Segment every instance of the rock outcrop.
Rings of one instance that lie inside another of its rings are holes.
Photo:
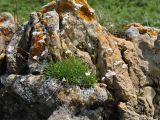
[[[127,25],[125,34],[125,38],[119,38],[109,33],[107,29],[100,25],[96,19],[94,11],[88,4],[86,0],[59,0],[51,2],[38,11],[32,13],[29,21],[20,26],[11,39],[4,40],[6,39],[1,33],[0,36],[3,40],[0,39],[0,44],[2,44],[2,49],[0,46],[0,61],[2,56],[6,66],[7,66],[0,78],[1,82],[4,86],[1,90],[0,108],[2,115],[0,115],[2,120],[21,120],[23,115],[24,120],[75,120],[149,120],[160,119],[160,102],[160,86],[159,82],[160,76],[160,68],[159,64],[160,54],[159,50],[160,48],[159,39],[160,41],[159,29],[144,27],[141,25],[136,23]],[[51,61],[62,60],[66,57],[72,55],[77,56],[93,70],[96,72],[98,79],[96,84],[90,88],[83,88],[78,86],[64,85],[53,78],[46,79],[43,74],[43,69],[45,64]],[[6,48],[4,45],[6,41],[10,41]],[[12,29],[12,33],[16,30]]]
[[[10,42],[11,38],[13,35],[15,31],[15,25],[16,27],[15,23],[14,18],[10,13],[4,12],[5,13],[0,13],[0,74],[2,74],[5,70],[5,64],[4,66],[5,58],[5,51],[6,45]]]

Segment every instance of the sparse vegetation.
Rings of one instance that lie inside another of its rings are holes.
[[[160,26],[160,15],[159,17],[160,9],[160,0],[133,0],[135,1],[127,0],[88,0],[88,1],[92,7],[96,10],[96,13],[102,25],[103,25],[110,28],[111,23],[113,25],[111,31],[120,31],[122,30],[122,26],[125,24],[133,22],[138,22],[143,24],[144,25],[158,27]],[[8,11],[14,14],[18,15],[18,19],[20,23],[25,22],[23,21],[28,20],[28,18],[31,12],[32,12],[39,9],[39,8],[47,3],[52,0],[0,0],[0,12],[4,11]]]
[[[113,24],[113,28],[111,29],[113,32],[116,31],[120,31],[122,30],[122,26],[128,23],[134,22],[138,22],[144,25],[156,27],[160,27],[160,15],[159,17],[160,9],[160,0],[88,0],[91,6],[95,9],[100,22],[105,26],[110,27],[110,24]]]
[[[44,69],[44,73],[46,77],[52,77],[56,78],[60,80],[66,80],[66,82],[72,85],[77,85],[85,87],[89,87],[93,85],[96,81],[96,75],[91,72],[88,68],[87,65],[83,64],[81,60],[77,58],[73,57],[72,57],[65,59],[61,61],[53,62],[50,63],[46,65]]]
[[[10,12],[17,17],[19,23],[20,25],[23,21],[24,22],[29,19],[30,14],[34,11],[38,10],[39,9],[44,5],[48,3],[48,2],[52,0],[0,0],[0,12]]]

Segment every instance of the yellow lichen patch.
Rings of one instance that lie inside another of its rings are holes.
[[[90,10],[93,10],[88,4],[86,0],[75,0],[75,4],[78,4],[82,6],[77,10],[77,12],[79,17],[87,21],[92,21],[96,19],[96,18],[93,11]]]
[[[57,2],[53,1],[47,4],[48,5],[43,6],[39,12],[42,13],[42,14],[52,10],[52,9],[56,8],[56,3]]]
[[[62,0],[61,2],[60,0],[58,4],[57,2],[57,6],[56,9],[59,14],[60,15],[68,11],[73,11],[73,6],[72,2],[71,2],[68,0]]]
[[[148,34],[152,37],[157,37],[157,36],[160,31],[160,29],[153,28],[151,27],[147,27],[143,26],[139,23],[132,23],[128,24],[124,27],[127,28],[127,29],[132,26],[138,29],[141,34],[143,34],[147,33]]]
[[[149,35],[153,36],[157,36],[160,31],[160,30],[158,31],[153,30],[149,29],[148,29],[147,33],[148,31]]]
[[[131,23],[127,24],[124,28],[128,28],[127,29],[131,27],[131,26],[137,28],[141,34],[147,33],[147,29],[146,29],[139,23]]]
[[[79,92],[75,90],[76,91],[70,90],[66,91],[68,90],[59,90],[61,91],[57,94],[57,98],[61,101],[66,102],[73,102],[74,100],[78,100],[79,99],[79,95],[77,93]]]
[[[6,17],[1,17],[0,15],[0,25],[3,24],[4,21],[6,21]]]
[[[44,46],[48,44],[48,42],[46,36],[46,35],[43,30],[42,25],[43,24],[38,23],[40,24],[36,24],[34,27],[35,30],[32,32],[32,39],[33,47],[30,52],[30,53],[32,57],[37,56],[38,56],[43,52],[44,48]],[[46,24],[44,19],[43,21],[42,19],[43,22],[41,23]]]
[[[94,14],[93,10],[88,4],[86,0],[61,0],[56,2],[54,1],[53,1],[44,6],[40,11],[42,13],[46,13],[44,12],[51,11],[53,9],[55,9],[61,17],[61,15],[64,15],[62,14],[68,11],[71,11],[76,13],[78,17],[80,17],[82,19],[90,22],[96,20],[96,18]]]
[[[57,98],[61,100],[62,102],[66,96],[65,91],[60,91],[57,96]]]
[[[9,35],[11,32],[7,27],[6,29],[2,29],[4,30],[2,31],[5,36]]]
[[[75,0],[75,2],[80,4],[87,5],[88,5],[87,1],[85,0]]]
[[[30,53],[30,58],[33,59],[34,59],[34,56],[40,56],[43,51],[43,48],[40,44],[36,43],[35,45],[34,43],[34,48],[31,48]]]
[[[84,6],[82,6],[78,11],[77,9],[77,13],[80,18],[89,22],[96,20],[96,18],[93,12],[90,11],[88,7]]]
[[[128,109],[125,103],[121,102],[120,102],[118,106],[121,110],[125,111],[128,110]]]
[[[138,28],[136,27],[142,28],[143,26],[139,23],[130,23],[126,25],[125,24],[124,28],[130,28],[132,26]]]
[[[89,5],[87,1],[88,0],[75,0],[76,5],[77,4],[81,4],[79,5],[85,6],[90,9],[92,9]]]

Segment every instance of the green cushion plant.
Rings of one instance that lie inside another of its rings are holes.
[[[44,73],[46,77],[52,77],[57,79],[61,81],[64,80],[66,80],[66,82],[72,85],[78,85],[84,87],[89,87],[93,85],[96,81],[96,76],[93,72],[92,73],[89,69],[86,64],[85,64],[78,58],[74,57],[70,57],[65,59],[64,60],[55,62],[51,62],[44,67]]]

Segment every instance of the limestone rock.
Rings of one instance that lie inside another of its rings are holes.
[[[152,37],[157,37],[158,33],[159,35],[160,29],[152,27],[144,26],[139,23],[130,23],[125,26],[127,28],[133,27],[137,29],[138,29],[138,30],[141,34],[145,34],[146,33],[150,35]]]
[[[145,87],[144,90],[144,95],[146,98],[147,100],[148,98],[148,102],[151,103],[153,100],[156,94],[155,90],[151,87],[147,86],[149,87]],[[149,101],[150,101],[151,102],[149,102]]]
[[[12,36],[15,31],[15,25],[16,27],[15,22],[13,17],[10,13],[6,12],[2,12],[4,13],[0,13],[0,75],[2,71],[3,72],[4,72],[6,68],[5,69],[4,63],[5,65],[4,61],[5,57],[5,53],[6,49],[5,51],[6,46],[11,39]]]
[[[28,69],[27,63],[28,53],[27,54],[28,45],[26,40],[28,37],[29,31],[27,31],[25,30],[26,22],[25,24],[21,26],[13,36],[11,40],[11,41],[7,47],[6,52],[7,66],[7,72],[10,74],[26,74],[26,72]],[[20,54],[23,53],[22,55]]]
[[[92,88],[81,89],[80,87],[73,87],[72,89],[72,87],[68,89],[65,88],[61,89],[57,95],[57,96],[59,100],[71,105],[77,102],[78,103],[80,103],[82,105],[88,104],[92,104],[98,102],[103,103],[107,101],[108,97],[107,90],[106,92],[105,88],[98,86],[100,85],[96,85]]]
[[[12,36],[15,31],[15,27],[16,25],[15,24],[14,17],[12,16],[13,15],[7,12],[2,12],[4,13],[0,13],[0,35],[2,38],[2,40],[6,42],[6,43],[10,41]]]
[[[120,103],[119,106],[121,117],[120,119],[123,120],[155,120],[151,117],[147,117],[146,115],[140,115],[135,112],[133,108],[128,105],[127,105],[124,103]]]
[[[155,117],[160,116],[157,99],[159,98],[160,86],[159,82],[160,76],[160,68],[159,64],[160,58],[160,42],[159,44],[160,38],[158,35],[159,29],[149,27],[145,27],[138,23],[134,23],[127,25],[126,35],[126,39],[116,37],[107,31],[107,29],[100,25],[95,16],[94,11],[88,4],[86,0],[57,0],[51,2],[36,12],[32,13],[29,21],[23,24],[12,37],[11,41],[5,50],[5,42],[9,40],[4,40],[3,36],[0,37],[0,44],[3,44],[0,48],[0,61],[4,60],[5,52],[6,50],[6,61],[7,69],[1,77],[1,81],[10,94],[9,97],[16,99],[25,103],[24,107],[33,109],[35,114],[35,119],[39,119],[36,115],[40,115],[44,120],[61,119],[71,120],[75,119],[80,120],[84,119],[89,120],[117,119],[124,120],[151,120]],[[94,86],[89,88],[85,88],[77,86],[66,85],[53,78],[46,79],[43,74],[43,69],[44,65],[51,61],[62,60],[71,55],[79,57],[97,74],[98,79]],[[153,101],[155,97],[156,102]]]
[[[88,120],[90,119],[86,116],[74,117],[71,116],[71,113],[66,109],[68,108],[60,108],[55,111],[53,113],[48,119],[49,120]]]
[[[126,39],[132,39],[139,36],[140,34],[137,28],[131,26],[125,33],[126,37]]]
[[[5,43],[2,39],[2,37],[0,37],[0,75],[3,71],[4,68],[5,70],[3,63],[4,65],[5,53]]]

